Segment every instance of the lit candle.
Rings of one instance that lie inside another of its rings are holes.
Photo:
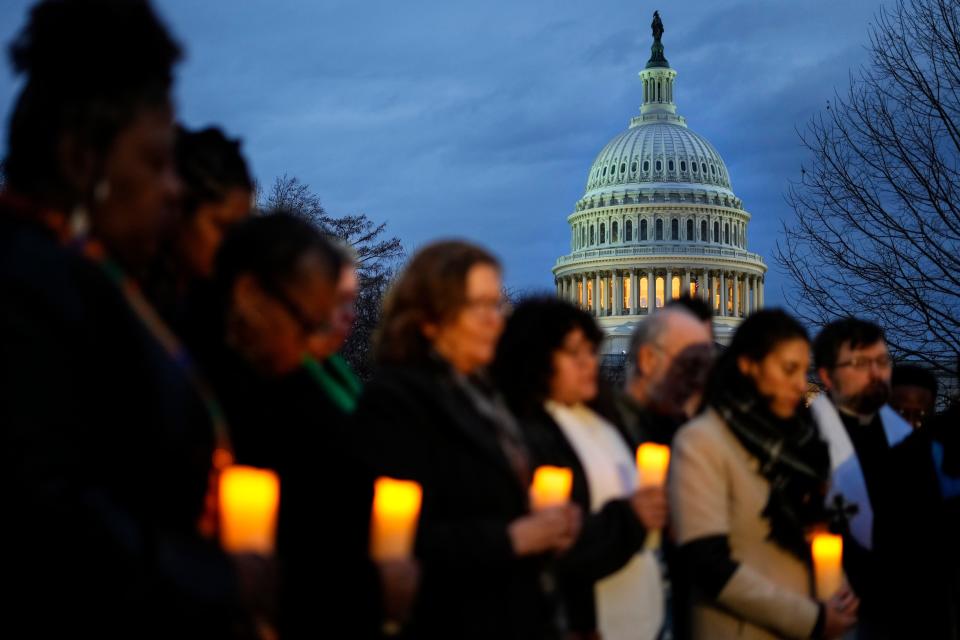
[[[535,471],[530,492],[532,509],[536,511],[557,506],[561,506],[569,502],[572,484],[572,470],[564,467],[540,466]]]
[[[813,536],[812,551],[814,565],[816,589],[818,599],[825,601],[834,595],[841,587],[843,579],[842,566],[842,536],[826,533],[818,533]]]
[[[412,554],[418,520],[422,502],[422,488],[417,482],[381,477],[376,480],[371,523],[371,557],[377,561],[408,559]]]
[[[269,470],[232,464],[223,470],[220,480],[220,516],[222,545],[226,551],[233,553],[255,553],[269,555],[274,551],[280,488],[278,474]]]
[[[665,486],[670,457],[670,451],[669,446],[652,443],[642,443],[638,449],[636,454],[638,474],[638,483],[641,488],[654,487],[661,487]],[[652,530],[647,532],[644,545],[644,549],[656,549],[660,547],[662,535],[660,530]]]

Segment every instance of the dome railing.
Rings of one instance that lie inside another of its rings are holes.
[[[589,249],[581,250],[559,258],[555,266],[560,266],[592,259],[641,256],[654,256],[660,258],[669,258],[675,256],[693,256],[731,258],[754,263],[765,266],[762,258],[759,254],[738,249],[710,246],[700,246],[669,243],[659,243],[601,249]]]

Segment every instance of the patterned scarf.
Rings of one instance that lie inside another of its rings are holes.
[[[714,398],[711,403],[743,446],[760,461],[760,474],[770,483],[770,497],[761,515],[770,522],[771,532],[769,538],[801,559],[808,560],[810,556],[805,534],[805,528],[818,523],[825,523],[828,519],[824,504],[830,472],[830,460],[827,446],[821,439],[815,424],[806,408],[801,407],[793,418],[786,420],[774,416],[769,410],[766,401],[754,392],[736,392],[727,390]]]

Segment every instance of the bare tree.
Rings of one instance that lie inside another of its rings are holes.
[[[869,35],[870,63],[851,78],[847,95],[839,96],[799,135],[813,157],[787,195],[796,217],[784,223],[784,240],[778,244],[776,260],[800,291],[793,310],[813,325],[851,314],[871,318],[885,327],[889,344],[897,356],[923,362],[945,374],[953,368],[960,350],[960,0],[900,0],[896,5],[880,11]]]
[[[276,179],[266,195],[258,189],[258,208],[267,213],[286,211],[303,218],[351,248],[355,255],[360,288],[357,304],[357,317],[352,331],[341,353],[361,378],[367,379],[372,371],[370,356],[370,342],[378,321],[383,297],[405,252],[398,237],[385,237],[386,223],[375,223],[364,214],[332,216],[324,208],[318,195],[297,178],[285,175]]]

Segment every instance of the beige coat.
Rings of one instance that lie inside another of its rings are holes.
[[[816,624],[818,605],[811,595],[811,577],[807,565],[768,539],[769,523],[760,515],[769,497],[769,482],[759,474],[759,463],[740,443],[715,411],[709,410],[682,427],[675,439],[669,486],[674,532],[680,545],[708,536],[724,535],[728,538],[733,558],[740,565],[714,601],[695,601],[693,613],[693,637],[698,640],[808,638]]]

